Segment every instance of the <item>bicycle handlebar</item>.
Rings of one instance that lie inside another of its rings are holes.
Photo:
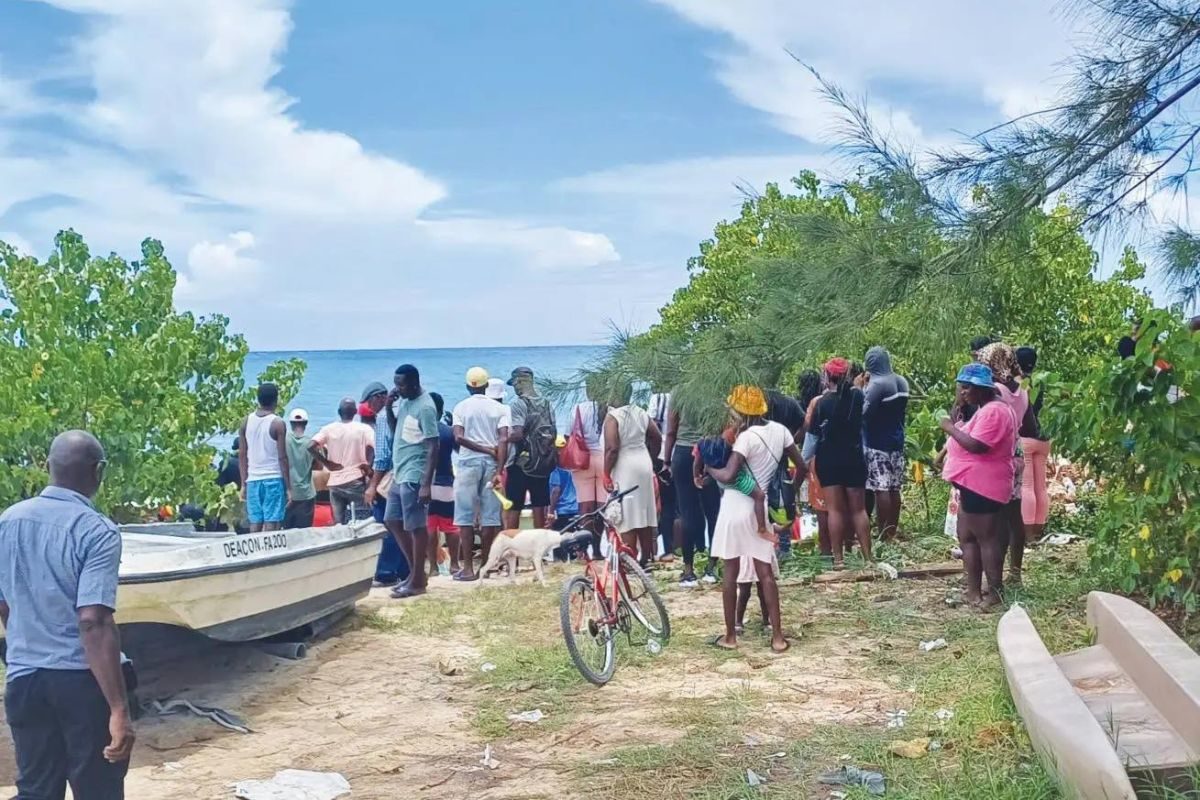
[[[613,502],[619,502],[627,496],[637,491],[640,487],[636,485],[628,489],[612,493],[606,501],[595,510],[586,514],[578,516],[564,529],[564,533],[579,529],[585,523],[601,516],[603,511],[609,507]]]

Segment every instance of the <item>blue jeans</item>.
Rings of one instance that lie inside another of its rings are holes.
[[[410,570],[406,559],[402,551],[392,535],[388,531],[383,538],[375,572],[375,580],[384,583],[407,579]],[[376,522],[383,523],[386,504],[386,497],[377,497],[372,508],[374,518]]]

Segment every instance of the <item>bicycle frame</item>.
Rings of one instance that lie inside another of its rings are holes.
[[[603,559],[591,559],[585,550],[583,556],[585,563],[584,573],[592,580],[599,601],[605,613],[604,619],[600,621],[607,625],[616,626],[618,619],[618,599],[622,591],[621,580],[627,580],[620,563],[620,553],[627,553],[636,559],[636,552],[624,544],[614,527],[605,521],[606,534],[610,544],[610,553]],[[611,577],[611,596],[607,590],[605,579]],[[624,591],[628,593],[627,586]]]

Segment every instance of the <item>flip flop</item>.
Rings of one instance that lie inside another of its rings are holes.
[[[407,599],[425,594],[425,591],[415,591],[408,587],[401,587],[392,591],[390,595],[393,599]]]
[[[454,575],[452,579],[455,581],[464,582],[473,582],[479,579],[479,575],[476,574],[469,577],[465,575],[460,571],[460,572]]]

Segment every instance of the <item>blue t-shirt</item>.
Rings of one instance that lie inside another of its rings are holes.
[[[551,474],[549,478],[549,486],[552,492],[556,486],[562,489],[554,512],[560,517],[578,515],[579,507],[576,490],[571,472],[559,466]]]
[[[398,400],[395,407],[396,426],[393,445],[394,480],[398,483],[421,483],[427,462],[426,441],[440,437],[435,404],[426,391],[412,400]]]
[[[63,670],[85,670],[89,669],[79,633],[77,609],[97,605],[115,609],[122,541],[116,525],[94,508],[88,499],[71,490],[50,486],[37,496],[13,505],[0,516],[0,598],[11,607],[7,630],[7,681],[42,669]]]

